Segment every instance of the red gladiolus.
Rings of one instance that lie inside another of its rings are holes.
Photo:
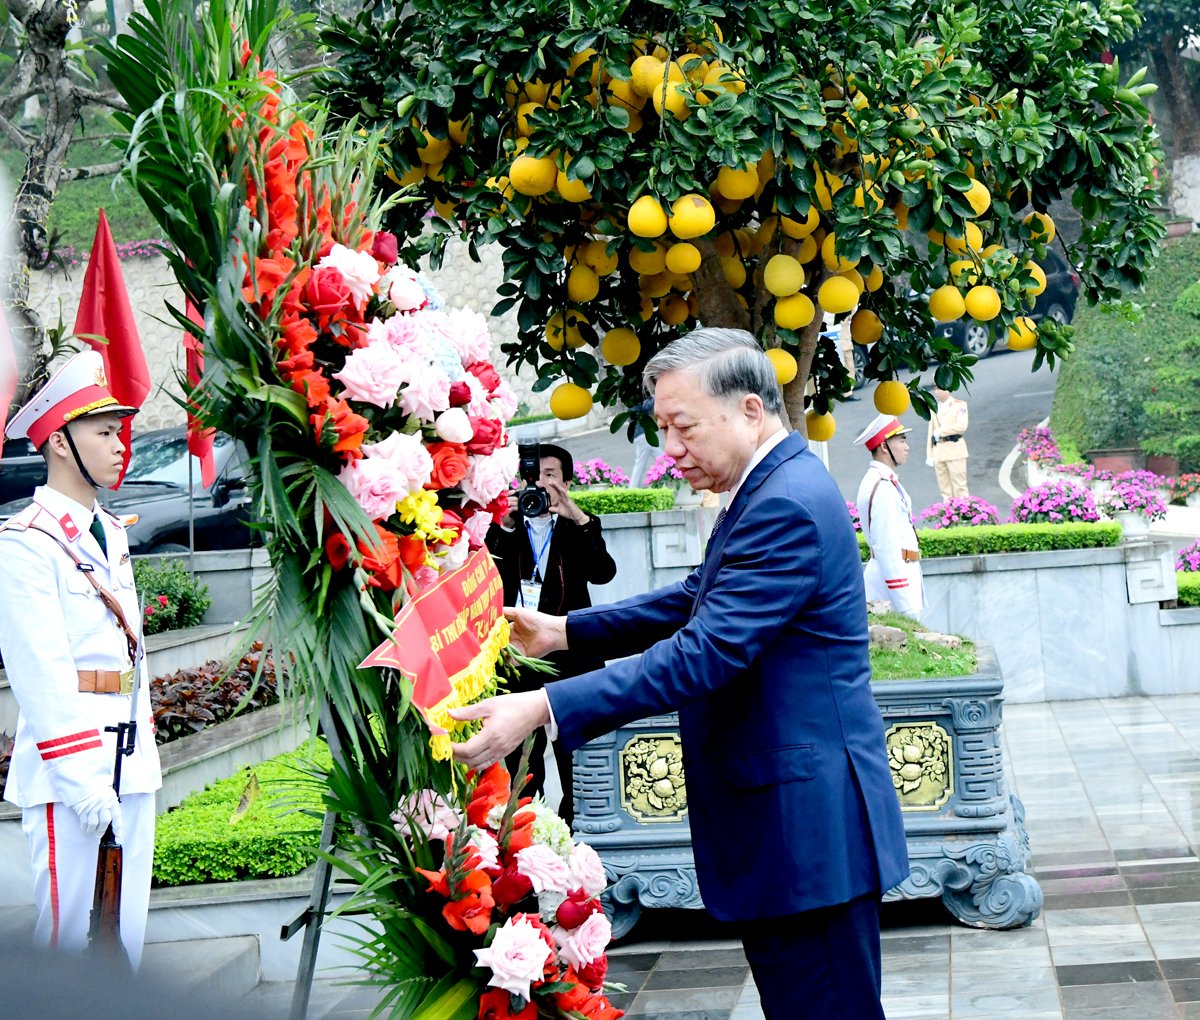
[[[483,361],[478,361],[466,366],[466,370],[476,376],[489,395],[496,389],[500,382],[500,377],[496,370],[490,363]]]
[[[513,828],[508,842],[507,849],[510,853],[515,853],[532,845],[533,841],[533,825],[537,815],[530,811],[518,811],[513,818]],[[529,798],[525,798],[526,803]]]
[[[460,380],[451,383],[449,394],[449,403],[451,407],[457,407],[464,406],[470,402],[471,394],[469,384]]]
[[[280,286],[295,267],[295,262],[284,255],[277,255],[271,258],[256,258],[253,271],[248,273],[243,290],[243,297],[249,304],[259,300],[270,301]]]
[[[587,1000],[578,1010],[589,1020],[619,1020],[625,1015],[623,1010],[613,1007],[604,995],[596,994]]]
[[[359,544],[359,551],[363,554],[362,566],[372,576],[370,583],[384,591],[393,591],[401,586],[403,579],[403,563],[400,550],[400,537],[376,523],[377,541],[369,545]]]
[[[444,871],[439,871],[435,872],[417,867],[415,870],[430,882],[428,892],[436,892],[443,896],[448,898],[450,894],[446,875]]]
[[[590,992],[579,980],[573,969],[569,968],[559,980],[572,986],[568,991],[556,993],[554,997],[555,1004],[561,1012],[567,1013],[580,1010],[587,1001],[592,997]]]
[[[425,563],[428,552],[426,545],[421,539],[409,536],[399,536],[398,541],[399,556],[401,561],[410,574],[415,572]]]
[[[476,870],[467,872],[463,877],[456,891],[457,898],[446,904],[442,911],[443,916],[452,929],[463,931],[470,931],[476,935],[483,935],[489,929],[494,901],[491,888],[491,880],[484,872]]]
[[[443,510],[441,522],[440,526],[443,531],[452,531],[456,540],[462,533],[464,526],[463,520],[455,512],[448,510]]]
[[[367,419],[351,410],[347,401],[343,399],[335,403],[329,402],[321,413],[312,415],[310,420],[315,432],[318,443],[324,446],[332,445],[333,452],[349,454],[352,461],[362,458],[360,447],[370,424]]]
[[[425,484],[425,488],[435,490],[453,487],[466,475],[469,465],[469,460],[466,447],[459,443],[447,442],[439,442],[426,445],[433,461],[433,466],[430,481]]]
[[[308,406],[313,408],[326,405],[330,398],[330,384],[328,379],[319,371],[308,370],[292,371],[290,381],[292,389],[305,396]],[[281,371],[285,371],[283,362],[279,364]]]
[[[467,806],[467,814],[469,822],[476,827],[487,828],[487,817],[494,807],[501,804],[506,804],[511,794],[510,777],[506,769],[498,762],[488,767],[480,777],[472,793],[471,800]]]
[[[474,431],[472,437],[465,445],[467,452],[476,455],[485,456],[494,452],[501,442],[504,436],[504,427],[502,422],[496,419],[473,416],[468,419]]]
[[[527,1002],[525,1006],[518,1012],[512,1012],[511,1004],[512,998],[509,992],[503,989],[490,989],[481,996],[478,1020],[536,1020],[537,1014],[537,1006],[531,1001]]]
[[[568,892],[567,897],[559,906],[556,912],[556,921],[563,928],[567,930],[573,930],[583,923],[590,915],[603,912],[599,899],[590,897],[581,889],[573,889]]]
[[[339,571],[343,569],[349,561],[352,551],[352,547],[347,537],[342,532],[333,532],[326,541],[324,547],[325,553],[333,569]]]

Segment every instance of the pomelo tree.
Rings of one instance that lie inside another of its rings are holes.
[[[877,406],[892,413],[931,406],[918,374],[931,361],[938,383],[952,389],[969,379],[973,360],[942,335],[942,325],[965,315],[987,323],[1010,347],[1037,347],[1036,366],[1070,353],[1072,330],[1026,316],[1045,279],[1036,261],[1048,244],[1063,244],[1045,210],[1051,201],[1071,193],[1085,220],[1081,240],[1065,249],[1090,301],[1109,299],[1140,283],[1163,231],[1153,214],[1151,172],[1159,151],[1142,97],[1154,88],[1099,58],[1139,26],[1132,3],[1023,2],[770,0],[726,7],[680,0],[628,4],[583,0],[380,0],[351,20],[334,19],[323,32],[333,60],[319,87],[337,115],[389,131],[390,180],[416,200],[395,205],[391,217],[410,258],[441,255],[450,237],[463,237],[472,255],[489,242],[502,245],[504,274],[497,311],[517,307],[518,338],[506,348],[511,361],[533,366],[562,418],[585,414],[596,400],[631,407],[641,401],[640,368],[666,341],[699,323],[749,328],[776,361],[792,424],[818,439],[832,434],[831,407],[849,391],[849,378],[837,345],[820,333],[849,316],[852,339],[867,346]]]

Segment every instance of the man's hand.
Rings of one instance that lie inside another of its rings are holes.
[[[548,479],[539,483],[545,490],[550,499],[550,510],[561,518],[572,521],[577,524],[583,524],[587,522],[588,516],[571,498],[567,488],[563,483]]]
[[[510,625],[511,631],[510,640],[523,655],[542,659],[547,653],[567,649],[566,617],[542,613],[531,609],[515,607],[505,607],[504,614]]]
[[[92,794],[73,804],[69,805],[79,818],[82,830],[88,837],[99,838],[111,823],[117,843],[122,839],[122,820],[119,800],[113,788],[105,788],[99,792]]]
[[[550,722],[548,701],[542,689],[494,697],[464,708],[450,710],[448,714],[459,720],[484,719],[483,729],[464,743],[451,745],[454,758],[474,769],[481,769],[503,759],[505,755],[517,748],[532,731]]]

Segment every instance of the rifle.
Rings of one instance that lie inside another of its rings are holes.
[[[119,955],[127,959],[120,936],[120,914],[123,862],[123,847],[117,842],[111,822],[101,838],[98,850],[95,884],[88,934],[88,943],[107,954]],[[120,800],[120,783],[123,759],[133,753],[136,742],[138,696],[141,683],[141,666],[145,636],[138,642],[134,665],[131,717],[129,721],[105,727],[105,732],[115,732],[116,738],[113,786]]]

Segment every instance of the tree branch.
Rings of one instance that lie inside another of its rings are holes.
[[[118,95],[114,93],[107,93],[72,85],[71,90],[72,95],[83,104],[105,106],[124,112],[129,112],[128,104]]]
[[[23,151],[27,150],[33,139],[5,117],[0,116],[0,133],[10,140],[19,150]]]
[[[111,176],[119,172],[123,166],[123,161],[118,160],[113,162],[85,167],[69,167],[63,169],[60,180],[64,182],[90,179],[96,177]]]

